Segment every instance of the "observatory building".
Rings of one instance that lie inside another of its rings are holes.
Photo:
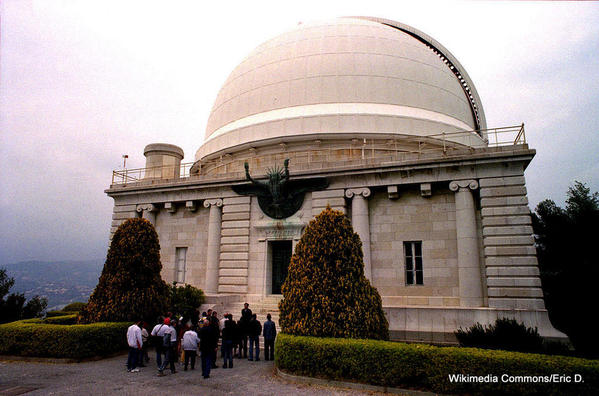
[[[239,312],[246,300],[260,315],[270,311],[275,319],[290,256],[306,225],[328,205],[347,214],[363,243],[365,275],[380,292],[393,339],[442,343],[455,343],[454,330],[479,322],[487,325],[499,317],[510,317],[537,328],[543,337],[566,339],[549,322],[543,299],[523,172],[536,153],[526,143],[524,126],[489,128],[474,84],[458,60],[436,40],[405,24],[377,18],[349,17],[321,23],[303,24],[260,45],[234,69],[218,94],[193,163],[181,164],[185,153],[177,146],[157,142],[145,147],[146,168],[114,171],[112,183],[106,193],[114,199],[112,231],[127,218],[142,217],[154,223],[160,239],[164,281],[196,286],[206,291],[207,303],[225,311]]]

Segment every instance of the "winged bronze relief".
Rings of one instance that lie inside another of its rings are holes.
[[[233,190],[238,194],[243,195],[257,196],[259,205],[263,212],[270,217],[276,219],[283,219],[289,217],[298,211],[302,206],[306,192],[322,190],[328,188],[328,182],[326,178],[322,177],[317,177],[308,179],[290,180],[288,165],[289,165],[289,159],[285,159],[283,169],[277,166],[268,169],[267,174],[268,179],[266,183],[253,179],[249,172],[249,166],[247,162],[244,163],[246,178],[250,183],[232,186]]]

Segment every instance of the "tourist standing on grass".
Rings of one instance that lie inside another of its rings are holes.
[[[188,367],[188,364],[191,360],[191,370],[195,369],[196,356],[197,350],[200,340],[196,332],[197,327],[193,326],[192,328],[187,331],[183,334],[182,345],[183,349],[185,353],[184,364],[184,371],[187,371]]]
[[[209,378],[212,365],[212,357],[216,350],[217,346],[218,336],[215,334],[213,326],[211,324],[210,320],[206,319],[204,322],[199,334],[200,342],[200,348],[202,368],[202,374],[204,379]]]
[[[264,343],[265,353],[264,351],[265,360],[274,360],[274,344],[276,336],[276,327],[275,323],[271,319],[271,315],[269,312],[267,315],[267,320],[264,324],[263,329]]]
[[[141,320],[137,321],[127,329],[127,339],[129,347],[129,350],[127,362],[127,372],[139,372],[138,367],[137,369],[138,359],[140,357],[140,353],[143,344],[141,332]]]
[[[259,355],[260,351],[259,342],[259,337],[262,332],[262,327],[260,323],[257,319],[256,314],[253,314],[251,320],[249,324],[249,340],[250,344],[249,349],[249,361],[259,361]]]

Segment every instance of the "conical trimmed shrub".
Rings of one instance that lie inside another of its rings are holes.
[[[160,248],[158,236],[152,224],[144,219],[137,218],[127,220],[119,226],[113,237],[99,281],[87,304],[81,311],[78,319],[79,323],[89,323],[105,321],[132,321],[138,318],[153,319],[167,310],[169,301],[169,287],[163,280],[160,274],[162,267],[160,259]]]
[[[287,277],[282,287],[283,299],[279,304],[280,316],[280,324],[283,332],[290,334],[323,337],[354,338],[388,339],[388,323],[383,311],[381,298],[378,292],[365,277],[362,246],[359,236],[354,232],[349,220],[343,213],[328,207],[309,223],[292,256]]]

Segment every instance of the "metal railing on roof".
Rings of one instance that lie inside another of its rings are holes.
[[[280,160],[289,157],[293,158],[293,167],[295,171],[330,169],[364,165],[374,165],[383,163],[408,161],[425,158],[439,158],[463,155],[479,149],[514,146],[526,144],[524,125],[504,127],[473,131],[445,133],[423,136],[400,135],[389,138],[366,139],[362,138],[348,139],[347,143],[339,143],[332,147],[300,147],[283,151],[277,154],[268,153],[269,159]],[[255,154],[250,157],[236,158],[228,154],[197,163],[182,163],[178,172],[172,165],[144,168],[114,170],[112,174],[112,186],[123,186],[146,182],[153,184],[193,179],[208,180],[245,177],[243,163],[249,161],[253,174],[264,174],[268,166],[258,164],[269,161],[259,160],[261,154]],[[194,166],[194,174],[190,173]]]

